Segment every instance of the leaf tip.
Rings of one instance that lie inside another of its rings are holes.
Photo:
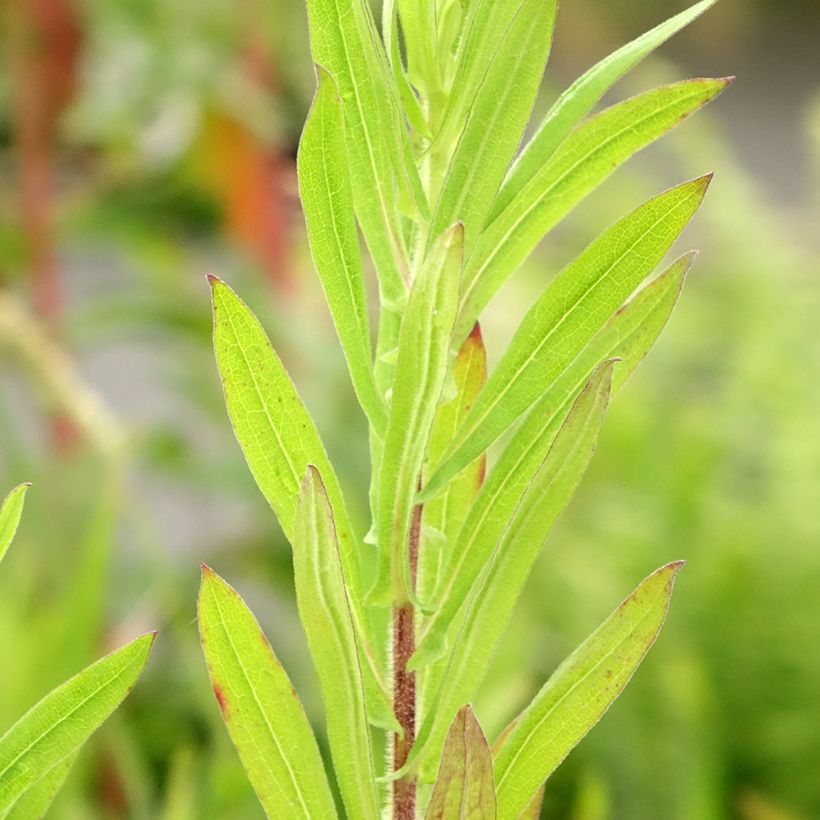
[[[212,289],[218,285],[224,283],[215,274],[209,273],[205,275],[208,282]]]

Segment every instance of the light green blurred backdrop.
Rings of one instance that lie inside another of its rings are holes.
[[[313,85],[302,4],[288,0],[5,0],[0,118],[0,487],[34,481],[18,541],[0,576],[0,730],[43,693],[109,646],[148,627],[162,633],[146,675],[121,712],[95,737],[52,814],[58,818],[253,818],[261,816],[212,704],[193,622],[199,560],[213,565],[247,596],[315,717],[320,708],[292,597],[289,550],[245,469],[224,411],[211,351],[207,272],[217,272],[237,288],[265,322],[325,437],[362,529],[366,512],[366,435],[307,253],[296,192],[293,156]],[[820,266],[820,6],[774,0],[724,0],[618,86],[617,98],[683,76],[738,74],[738,81],[719,101],[619,172],[561,226],[494,302],[483,325],[491,357],[497,358],[517,321],[548,278],[605,226],[660,188],[713,169],[717,175],[703,209],[679,246],[703,250],[663,339],[611,408],[599,452],[577,498],[552,535],[476,706],[490,733],[522,706],[566,653],[652,568],[671,559],[687,558],[663,636],[621,700],[546,789],[545,817],[602,820],[783,820],[820,817]],[[616,46],[683,7],[681,2],[564,0],[541,107],[580,72]]]

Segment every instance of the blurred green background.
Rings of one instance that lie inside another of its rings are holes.
[[[0,574],[0,731],[49,689],[105,650],[147,628],[161,630],[147,673],[131,697],[86,750],[51,814],[57,818],[256,818],[262,815],[219,721],[199,651],[193,614],[200,560],[209,562],[239,588],[254,608],[313,715],[321,712],[292,597],[289,549],[245,468],[225,413],[212,355],[206,272],[216,272],[236,287],[263,320],[325,437],[359,524],[366,526],[367,436],[308,256],[296,192],[294,156],[313,86],[302,3],[278,0],[4,0],[0,121],[0,488],[33,481],[21,532]],[[790,820],[820,817],[820,54],[820,4],[777,0],[724,0],[620,84],[617,98],[683,76],[739,75],[721,100],[629,164],[568,218],[495,301],[483,324],[491,358],[497,358],[517,322],[545,281],[608,223],[656,191],[715,168],[715,184],[684,242],[703,251],[663,339],[612,407],[592,470],[548,543],[476,705],[491,735],[522,707],[557,664],[654,566],[687,558],[663,636],[621,700],[548,785],[544,817],[577,819]],[[685,5],[657,0],[565,0],[539,110],[585,67]]]

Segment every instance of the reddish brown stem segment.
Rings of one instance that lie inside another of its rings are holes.
[[[416,722],[416,674],[407,670],[407,663],[415,651],[415,615],[412,603],[407,603],[394,609],[393,616],[393,704],[396,717],[403,730],[403,737],[394,734],[393,755],[393,772],[401,769],[406,762],[415,740]],[[416,782],[415,777],[404,777],[393,782],[393,820],[415,820]],[[416,583],[421,525],[422,505],[414,507],[409,536],[409,559],[413,589]]]

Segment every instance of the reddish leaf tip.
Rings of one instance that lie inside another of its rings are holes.
[[[220,279],[215,275],[211,273],[207,273],[206,277],[211,287],[215,286],[222,283]]]
[[[201,572],[203,576],[207,575],[210,576],[215,574],[214,570],[204,562],[200,563]]]

